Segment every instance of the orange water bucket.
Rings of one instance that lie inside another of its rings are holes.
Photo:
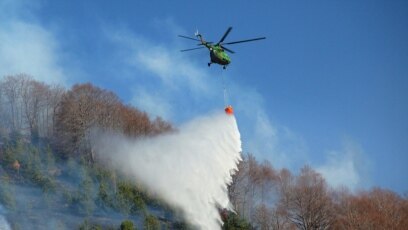
[[[233,109],[231,105],[228,105],[225,109],[225,113],[229,115],[233,115]]]

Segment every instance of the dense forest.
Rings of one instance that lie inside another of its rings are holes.
[[[95,158],[92,140],[92,132],[95,128],[122,133],[133,138],[143,138],[176,131],[171,123],[160,118],[151,119],[148,114],[122,102],[114,93],[97,87],[89,83],[74,85],[69,89],[36,81],[32,77],[25,75],[6,76],[0,80],[0,203],[7,210],[5,214],[13,229],[192,229],[181,217],[180,212],[148,192],[138,183],[117,172],[103,167]],[[408,198],[386,189],[374,188],[368,191],[352,192],[345,188],[330,188],[322,176],[309,166],[304,166],[297,176],[286,169],[274,169],[270,162],[259,162],[252,154],[243,154],[243,161],[238,165],[239,170],[233,177],[233,182],[229,187],[229,197],[237,213],[219,210],[226,229],[405,229],[408,224]]]

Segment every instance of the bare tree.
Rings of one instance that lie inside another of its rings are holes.
[[[273,217],[273,229],[295,229],[295,225],[290,221],[289,214],[289,209],[291,202],[293,191],[294,186],[295,188],[295,180],[296,178],[288,169],[284,168],[278,172],[276,183],[277,191],[276,193],[279,200],[277,203],[275,208],[272,213]]]
[[[336,205],[337,216],[336,219],[336,227],[343,229],[406,229],[408,222],[408,201],[391,191],[377,188],[375,188],[368,192],[361,192],[355,195],[343,190],[341,191],[337,191],[336,196],[337,200]]]
[[[272,211],[264,204],[260,204],[262,205],[257,206],[254,213],[253,218],[253,223],[257,226],[262,230],[268,230],[272,229]]]
[[[259,190],[260,202],[263,204],[268,203],[272,200],[271,194],[273,194],[275,185],[277,180],[278,180],[278,174],[274,169],[269,161],[264,161],[263,163],[259,165],[259,171],[260,175],[259,184]]]
[[[273,169],[272,165],[267,161],[262,162],[261,164],[257,162],[254,156],[250,154],[243,155],[243,160],[238,166],[238,172],[233,177],[233,182],[230,186],[229,193],[231,201],[240,216],[249,220],[256,226],[261,229],[280,229],[284,228],[284,218],[281,214],[280,209],[277,208],[277,204],[279,199],[278,191],[279,187],[279,173]]]
[[[234,208],[241,217],[243,217],[245,212],[246,198],[246,196],[249,190],[247,174],[248,166],[247,155],[243,155],[242,157],[242,161],[238,163],[238,169],[232,177],[232,182],[229,186],[229,197],[232,204]]]
[[[289,199],[287,212],[288,211],[288,219],[300,229],[308,230],[311,229],[329,229],[332,225],[334,220],[333,207],[330,197],[327,190],[327,186],[322,176],[314,171],[306,165],[302,170],[292,189],[289,190],[290,194],[288,194]]]
[[[32,137],[39,137],[39,132],[40,112],[46,105],[46,95],[49,90],[49,87],[43,83],[38,82],[31,79],[23,79],[21,86],[21,95],[22,101],[24,108],[24,114],[26,123],[27,123]]]
[[[54,133],[57,112],[61,103],[62,99],[62,97],[65,93],[65,89],[62,87],[58,85],[54,85],[50,87],[49,88],[49,92],[48,90],[45,96],[46,98],[46,105],[42,112],[42,120],[43,118],[42,127],[42,132],[44,136],[48,137],[52,137]]]
[[[102,130],[114,130],[119,132],[123,132],[127,135],[136,137],[143,135],[155,135],[162,132],[172,130],[171,125],[158,117],[154,122],[151,122],[147,114],[132,107],[123,105],[116,95],[110,91],[104,90],[87,83],[83,84],[74,85],[71,90],[64,93],[58,107],[56,115],[56,138],[60,147],[68,154],[74,154],[80,152],[89,154],[92,160],[92,144],[91,131],[95,128]]]
[[[17,76],[8,76],[4,78],[1,84],[1,91],[5,99],[5,103],[6,109],[4,110],[10,113],[5,116],[7,120],[8,128],[13,131],[21,130],[22,126],[22,122],[21,121],[22,115],[20,103],[21,99],[21,85],[26,77],[25,75],[21,75]]]
[[[121,105],[119,106],[121,123],[120,125],[121,129],[125,134],[129,136],[136,137],[149,134],[151,127],[150,120],[147,114],[136,109],[136,108],[129,106]]]
[[[164,132],[168,132],[173,130],[173,128],[171,124],[165,121],[160,117],[156,117],[151,124],[151,129],[150,133],[153,135],[155,135],[160,134]]]
[[[50,137],[52,134],[53,126],[55,122],[54,117],[56,109],[61,100],[61,96],[64,90],[61,86],[50,86],[35,80],[31,77],[24,74],[9,76],[0,81],[0,106],[3,125],[3,127],[10,131],[17,131],[30,137]]]
[[[78,153],[79,150],[90,151],[90,147],[91,129],[95,127],[104,128],[115,126],[115,119],[118,115],[117,105],[120,103],[117,97],[112,93],[93,86],[90,83],[86,84],[74,85],[71,90],[65,93],[62,98],[56,114],[56,137],[60,147],[67,153]]]

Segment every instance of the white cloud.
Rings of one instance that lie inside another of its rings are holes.
[[[263,111],[258,110],[253,112],[253,120],[254,124],[253,129],[253,136],[249,139],[247,144],[249,150],[258,153],[267,153],[272,155],[272,159],[275,165],[278,158],[282,158],[281,154],[277,154],[278,136],[278,132],[277,128],[273,126],[266,115]]]
[[[363,149],[355,143],[349,140],[344,142],[343,149],[341,150],[332,151],[328,152],[326,162],[321,166],[316,168],[317,171],[322,174],[328,183],[330,185],[334,187],[345,186],[353,190],[363,187],[367,186],[369,183],[369,179],[367,175],[370,166],[370,162],[364,155]]]
[[[293,170],[305,164],[307,157],[307,147],[303,138],[290,129],[290,128],[275,122],[268,116],[265,107],[268,106],[264,101],[262,96],[255,90],[250,88],[237,85],[231,85],[232,89],[235,93],[234,96],[236,103],[236,108],[240,129],[244,130],[242,134],[244,140],[243,144],[244,150],[253,154],[261,160],[266,159],[270,161],[276,168],[288,168]]]
[[[3,22],[8,20],[9,21],[24,17],[27,18],[33,17],[33,16],[32,12],[40,8],[41,4],[41,1],[21,0],[0,0],[0,18]]]
[[[307,148],[303,138],[296,134],[287,127],[280,125],[273,124],[270,119],[262,109],[260,109],[256,112],[254,112],[252,119],[250,122],[254,124],[252,130],[247,130],[253,135],[248,138],[247,147],[250,152],[254,151],[255,155],[268,160],[277,168],[287,168],[294,170],[304,165],[307,160]]]
[[[178,54],[160,46],[153,46],[145,43],[145,45],[137,47],[143,47],[143,49],[135,49],[136,57],[134,57],[133,64],[137,65],[139,68],[143,68],[155,74],[155,76],[159,77],[162,83],[167,87],[171,87],[176,89],[185,86],[198,93],[209,93],[209,85],[205,83],[205,79],[210,77],[192,63],[189,62]]]
[[[17,74],[24,73],[32,75],[35,79],[49,83],[58,83],[64,85],[66,84],[66,77],[62,68],[59,64],[58,43],[54,35],[39,24],[19,18],[20,10],[27,10],[22,2],[18,1],[14,4],[8,1],[0,3],[0,6],[4,6],[9,8],[3,8],[0,13],[5,12],[10,18],[1,17],[0,24],[0,77]]]
[[[148,92],[144,89],[140,87],[134,92],[133,97],[131,100],[131,104],[132,104],[138,108],[143,108],[143,110],[147,112],[150,116],[157,117],[161,117],[165,119],[165,120],[169,120],[173,118],[174,114],[173,113],[173,109],[169,100],[156,92]]]
[[[205,64],[200,66],[192,60],[188,60],[188,54],[182,55],[177,47],[169,47],[148,41],[148,40],[125,29],[121,30],[107,30],[106,33],[109,38],[117,47],[117,51],[125,67],[133,69],[132,74],[136,72],[138,76],[126,77],[133,80],[129,87],[133,87],[133,95],[131,101],[132,104],[152,115],[159,115],[167,119],[176,119],[190,113],[184,118],[191,118],[191,114],[204,109],[214,109],[210,104],[214,104],[215,98],[222,95],[216,85],[217,79],[211,76]]]

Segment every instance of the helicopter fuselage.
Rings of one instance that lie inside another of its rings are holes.
[[[210,58],[212,63],[216,63],[224,66],[230,64],[231,61],[228,55],[223,51],[218,51],[210,50]]]
[[[227,53],[220,47],[218,46],[212,45],[208,45],[207,43],[206,47],[209,49],[210,53],[210,59],[212,63],[216,63],[225,66],[231,63],[231,60]]]
[[[198,33],[198,31],[194,34],[196,38],[182,35],[179,35],[179,37],[200,42],[201,43],[197,45],[202,47],[180,50],[182,52],[206,48],[210,51],[210,61],[208,64],[209,68],[213,62],[223,66],[223,70],[227,68],[225,67],[231,63],[231,59],[225,51],[231,53],[235,53],[234,51],[226,47],[225,45],[230,45],[240,43],[255,41],[265,39],[265,37],[261,37],[231,42],[224,42],[224,40],[228,35],[232,29],[232,27],[229,27],[219,41],[216,43],[210,41],[208,42],[203,39],[202,35]]]

